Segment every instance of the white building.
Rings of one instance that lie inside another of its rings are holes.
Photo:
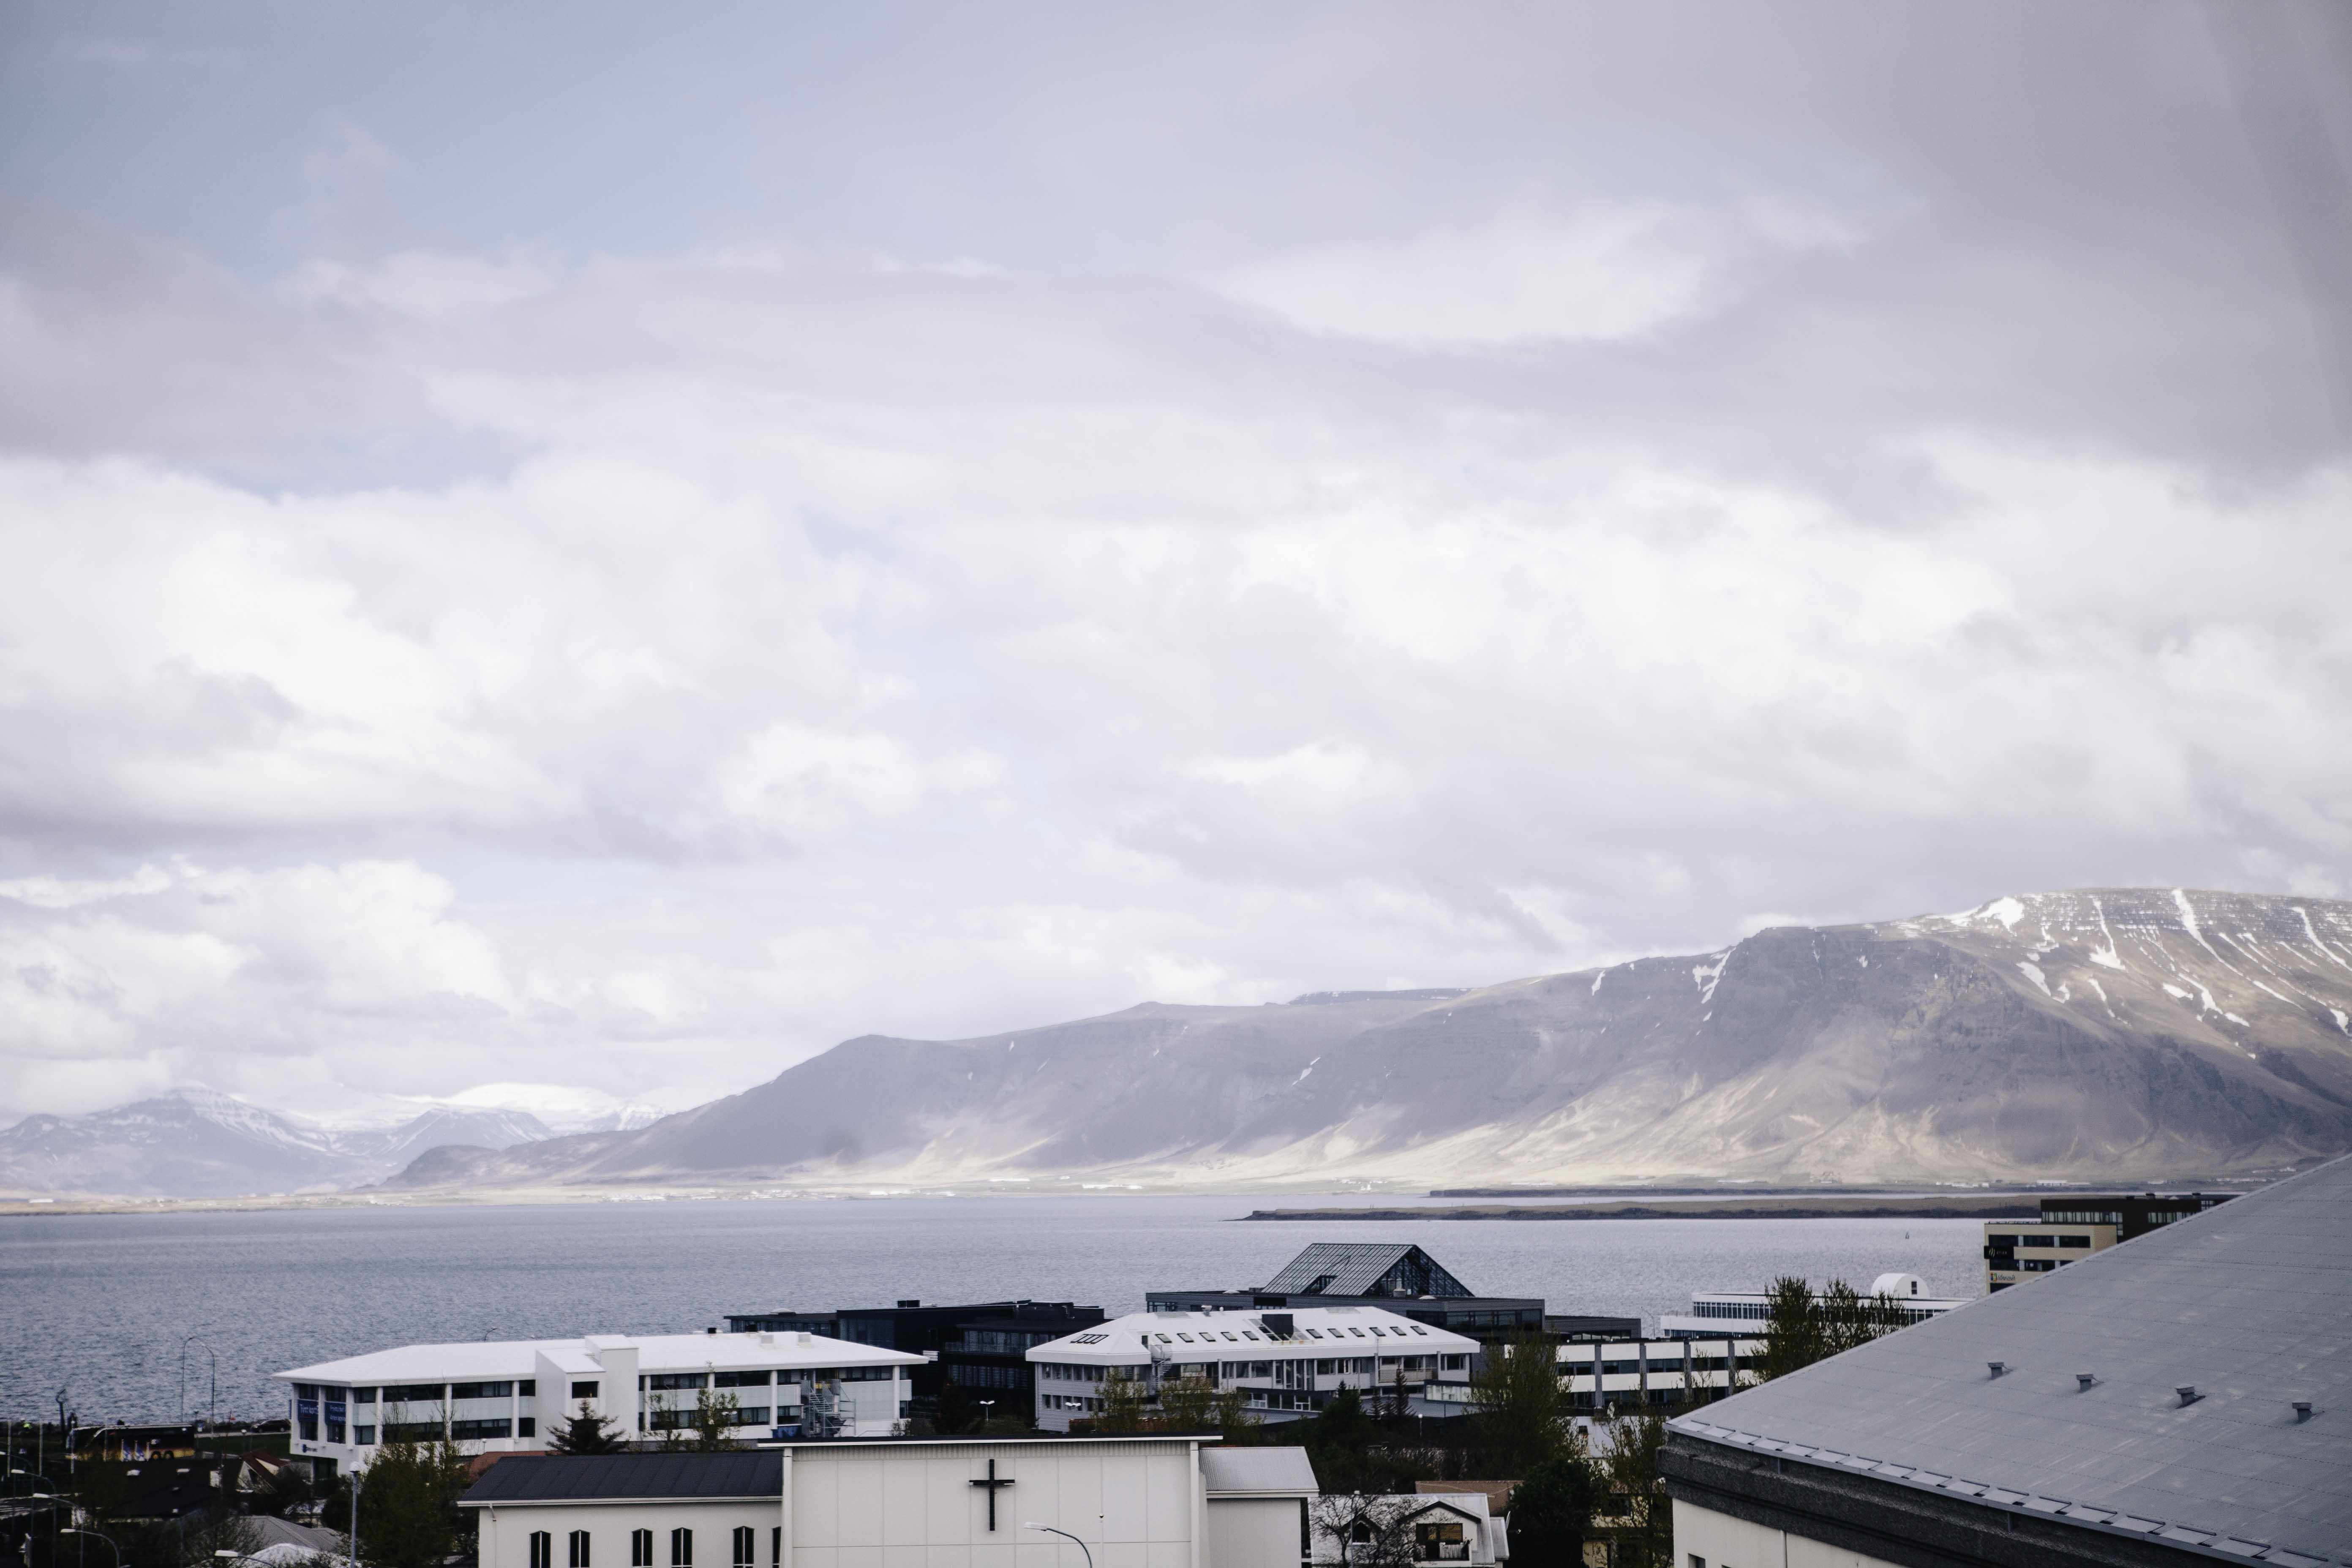
[[[703,1392],[735,1400],[734,1424],[745,1438],[887,1435],[901,1417],[909,1389],[905,1371],[923,1357],[803,1333],[709,1333],[696,1335],[596,1335],[579,1339],[410,1345],[274,1373],[274,1380],[291,1384],[292,1455],[341,1468],[363,1468],[384,1442],[453,1440],[467,1454],[541,1450],[560,1423],[584,1405],[614,1424],[622,1438],[638,1441],[689,1426]]]
[[[750,1451],[510,1458],[491,1467],[460,1502],[477,1514],[479,1568],[1301,1568],[1316,1482],[1301,1449],[1217,1450],[1213,1438],[1211,1437],[908,1438],[773,1445]]]
[[[1690,1314],[1664,1314],[1660,1321],[1662,1332],[1668,1337],[1717,1336],[1739,1332],[1761,1333],[1769,1314],[1769,1296],[1757,1292],[1695,1291]],[[1967,1299],[1935,1298],[1925,1293],[1923,1283],[1916,1275],[1899,1272],[1880,1274],[1862,1294],[1867,1300],[1884,1294],[1895,1301],[1906,1325],[1925,1321],[1969,1303]]]
[[[1455,1405],[1442,1403],[1446,1388],[1467,1387],[1477,1342],[1369,1305],[1269,1310],[1152,1310],[1127,1315],[1032,1349],[1026,1358],[1036,1366],[1036,1423],[1042,1430],[1062,1431],[1104,1408],[1104,1383],[1118,1375],[1143,1385],[1149,1396],[1166,1382],[1197,1378],[1218,1389],[1241,1388],[1252,1410],[1278,1422],[1321,1410],[1340,1388],[1392,1390],[1402,1384],[1411,1410],[1451,1414]]]

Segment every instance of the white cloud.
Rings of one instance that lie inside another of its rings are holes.
[[[1851,245],[1861,237],[1858,220],[1783,201],[1711,209],[1654,201],[1558,200],[1540,187],[1528,187],[1471,216],[1444,220],[1402,235],[1310,246],[1247,264],[1218,278],[1218,288],[1310,330],[1403,343],[1496,345],[1525,342],[1613,342],[1638,339],[1718,308],[1748,281],[1741,274],[1771,251]]]

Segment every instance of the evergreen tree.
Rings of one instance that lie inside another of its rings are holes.
[[[1768,1290],[1765,1349],[1753,1365],[1759,1381],[1769,1381],[1815,1363],[1827,1353],[1821,1315],[1810,1282],[1802,1278],[1783,1276],[1775,1279]]]
[[[737,1447],[734,1434],[739,1407],[738,1396],[731,1393],[720,1394],[707,1387],[698,1392],[691,1426],[696,1436],[692,1447],[697,1451],[720,1451]]]
[[[360,1555],[373,1568],[435,1568],[457,1549],[462,1524],[456,1504],[468,1484],[468,1462],[450,1442],[425,1444],[394,1443],[384,1445],[366,1471],[360,1491]]]
[[[625,1447],[614,1422],[593,1412],[588,1401],[583,1400],[574,1413],[564,1418],[562,1426],[549,1438],[550,1452],[566,1455],[604,1455],[622,1451]]]
[[[1472,1390],[1472,1405],[1477,1415],[1480,1435],[1501,1475],[1521,1477],[1550,1459],[1559,1449],[1564,1433],[1557,1349],[1551,1341],[1538,1334],[1526,1332],[1506,1346],[1490,1346]]]
[[[1508,1516],[1511,1553],[1515,1568],[1582,1568],[1584,1538],[1590,1530],[1601,1485],[1579,1442],[1571,1441],[1551,1458],[1534,1468],[1511,1493]]]

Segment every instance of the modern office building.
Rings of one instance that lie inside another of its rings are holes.
[[[1312,1469],[1298,1448],[1220,1449],[1214,1437],[1150,1436],[1034,1438],[903,1438],[782,1444],[751,1451],[507,1459],[488,1470],[459,1502],[478,1518],[478,1568],[836,1568],[930,1564],[938,1568],[1298,1568],[1307,1553],[1309,1510],[1318,1492]]]
[[[2174,1563],[2254,1563],[2296,1568],[2352,1563],[2352,1160],[2340,1160],[2082,1258],[2025,1289],[1992,1296],[1670,1421],[1661,1464],[1674,1502],[1676,1564],[1828,1563],[1922,1568],[1976,1563],[2000,1568],[2157,1568]]]
[[[1147,1308],[1157,1310],[1238,1310],[1322,1308],[1372,1303],[1413,1321],[1487,1343],[1505,1342],[1520,1334],[1546,1332],[1545,1301],[1539,1298],[1479,1297],[1417,1246],[1412,1244],[1330,1242],[1310,1244],[1264,1286],[1147,1291]]]
[[[2070,1194],[2041,1198],[2039,1220],[1985,1221],[1984,1249],[1988,1293],[2000,1291],[2020,1282],[2227,1202],[2233,1194],[2147,1193],[2135,1196]]]
[[[583,1405],[614,1423],[624,1439],[646,1441],[690,1425],[702,1394],[735,1400],[734,1425],[743,1437],[786,1438],[812,1435],[868,1436],[890,1432],[911,1396],[908,1373],[924,1362],[917,1355],[797,1332],[719,1333],[693,1335],[596,1335],[572,1339],[404,1346],[274,1373],[273,1380],[290,1384],[291,1453],[318,1469],[364,1468],[384,1442],[450,1440],[467,1454],[538,1451],[558,1423]]]
[[[1661,1319],[1661,1331],[1667,1337],[1717,1336],[1738,1332],[1760,1332],[1769,1315],[1769,1296],[1764,1292],[1708,1290],[1694,1292],[1689,1314],[1664,1314]],[[1878,1276],[1865,1288],[1856,1287],[1865,1298],[1888,1297],[1895,1305],[1896,1313],[1908,1326],[1968,1305],[1968,1300],[1928,1296],[1917,1275],[1891,1271]]]
[[[1006,1412],[1033,1408],[1034,1383],[1024,1353],[1029,1348],[1103,1322],[1103,1309],[1069,1302],[1024,1300],[956,1305],[924,1304],[919,1300],[900,1300],[894,1307],[838,1309],[829,1312],[773,1311],[727,1315],[731,1331],[809,1332],[927,1357],[927,1364],[912,1369],[912,1415],[931,1415],[944,1384],[955,1384],[981,1401],[1001,1401]]]
[[[1621,1341],[1581,1341],[1559,1344],[1554,1351],[1567,1408],[1580,1414],[1621,1410],[1635,1405],[1665,1406],[1724,1396],[1748,1378],[1766,1343],[1760,1337],[1635,1339]],[[1426,1413],[1471,1414],[1474,1405],[1471,1384],[1445,1383],[1427,1385],[1420,1399]]]
[[[1340,1389],[1403,1391],[1407,1409],[1427,1414],[1454,1414],[1460,1406],[1430,1397],[1433,1387],[1467,1385],[1478,1342],[1370,1305],[1347,1305],[1287,1310],[1154,1310],[1127,1315],[1026,1352],[1036,1369],[1035,1419],[1041,1429],[1060,1431],[1103,1410],[1105,1383],[1118,1377],[1140,1385],[1150,1400],[1165,1383],[1187,1378],[1244,1391],[1249,1408],[1268,1421],[1288,1421],[1324,1408]]]

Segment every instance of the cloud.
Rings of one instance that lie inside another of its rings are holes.
[[[1560,201],[1539,188],[1528,188],[1472,216],[1444,220],[1403,235],[1317,246],[1255,260],[1216,279],[1222,290],[1311,330],[1396,342],[1492,346],[1526,342],[1617,342],[1643,338],[1722,306],[1748,281],[1741,275],[1775,251],[1852,245],[1862,237],[1857,220],[1782,205],[1715,210],[1657,202]]]
[[[1727,942],[1770,910],[1853,920],[1961,906],[2037,887],[2141,881],[2352,891],[2352,647],[2338,588],[2352,563],[2347,443],[2311,411],[2310,343],[2291,331],[2227,218],[2210,137],[2064,136],[2079,83],[2037,77],[1999,105],[1919,78],[1900,48],[1848,81],[1786,39],[1758,41],[1773,79],[1710,51],[1626,55],[1648,84],[1638,103],[1580,53],[1506,59],[1482,21],[1435,39],[1403,12],[1221,101],[1251,122],[1250,158],[1181,115],[1213,179],[1108,116],[1128,167],[1056,131],[1057,162],[992,174],[970,205],[925,187],[884,124],[854,149],[909,205],[834,244],[813,216],[703,239],[566,247],[519,179],[493,225],[402,208],[457,187],[430,137],[346,129],[283,149],[299,253],[254,278],[168,233],[26,201],[0,227],[0,1112],[73,1109],[195,1080],[317,1111],[515,1083],[673,1102],[730,1090],[858,1032],[959,1036],[1157,1001],[1254,1003],[1357,985],[1468,984]],[[2109,106],[2126,128],[2197,124],[2169,76]],[[1578,99],[1628,118],[1569,125],[1552,110],[1572,56]]]

